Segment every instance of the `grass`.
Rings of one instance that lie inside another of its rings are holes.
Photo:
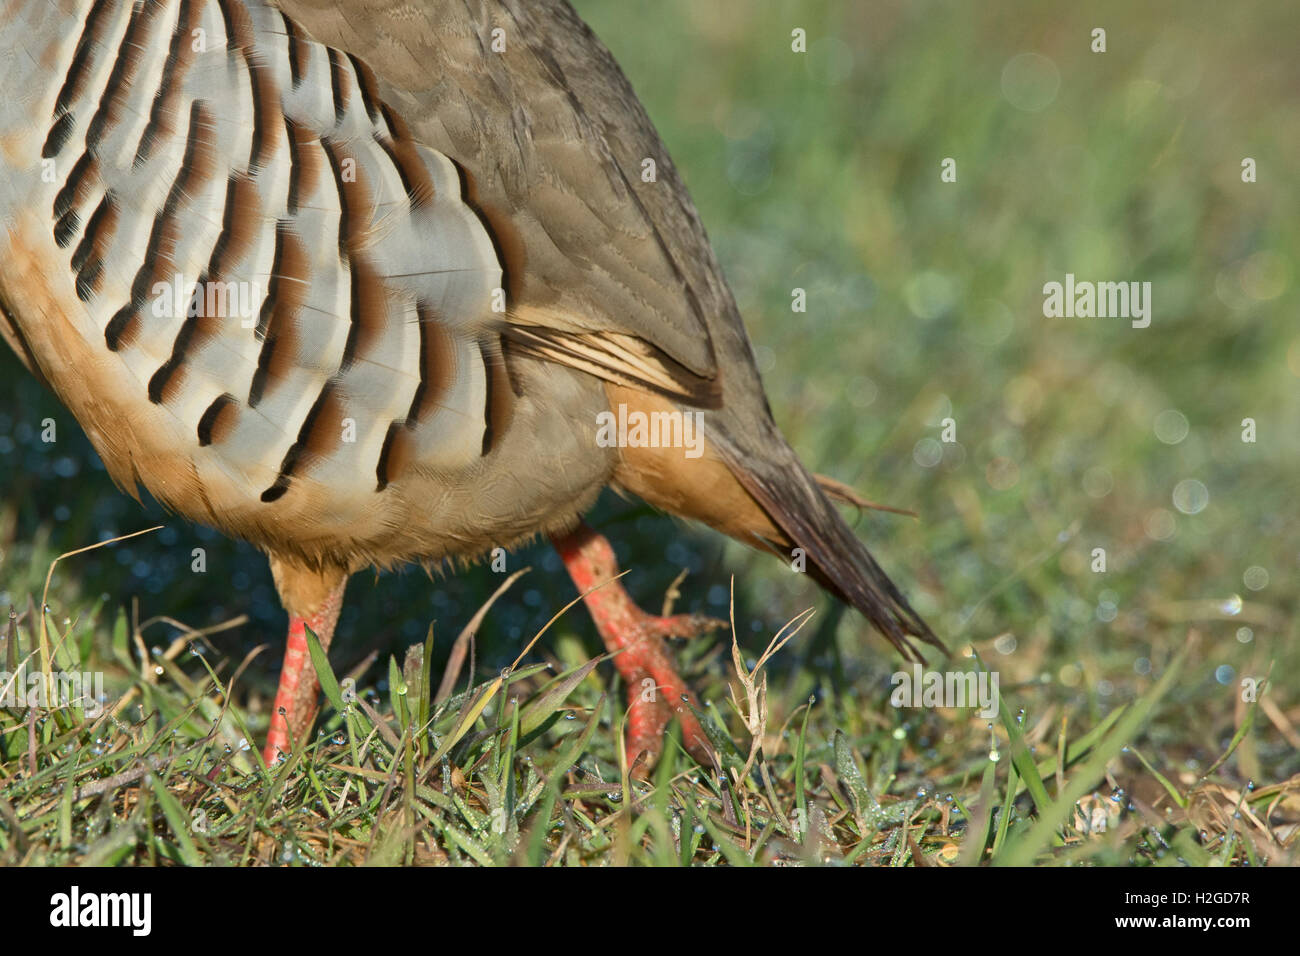
[[[60,707],[11,706],[0,709],[0,861],[5,865],[356,865],[360,864],[917,865],[1071,863],[1149,865],[1287,862],[1295,828],[1269,824],[1295,800],[1295,783],[1235,788],[1226,776],[1208,773],[1189,788],[1172,783],[1135,751],[1196,649],[1195,632],[1142,694],[1092,727],[1071,732],[1069,716],[1027,725],[1015,694],[1004,694],[1001,726],[982,730],[956,712],[926,712],[918,727],[896,711],[864,712],[851,693],[813,697],[774,724],[766,668],[810,615],[777,634],[757,662],[747,662],[733,640],[730,698],[699,713],[721,758],[714,768],[696,765],[673,732],[655,768],[630,767],[620,742],[625,714],[576,640],[561,640],[557,649],[572,655],[526,664],[531,644],[501,673],[438,700],[434,689],[457,681],[435,668],[432,637],[387,660],[386,697],[339,680],[313,634],[308,640],[327,703],[316,737],[284,762],[267,768],[253,745],[266,721],[237,704],[248,660],[207,662],[208,633],[184,629],[162,653],[141,653],[155,621],[134,623],[120,610],[106,635],[84,622],[47,619],[45,653],[33,619],[12,614],[5,641],[8,665],[72,673],[102,667],[110,659],[124,682],[98,706],[91,700]],[[1125,790],[1113,773],[1131,752],[1148,772]],[[1255,704],[1212,772],[1246,741],[1256,719]],[[922,750],[931,732],[967,745]],[[693,676],[717,690],[716,665]],[[969,738],[988,735],[986,750],[968,750]],[[916,783],[921,763],[929,783]]]
[[[580,607],[564,612],[521,660],[520,652],[575,595],[556,558],[540,546],[510,557],[508,573],[532,566],[486,613],[455,695],[433,702],[454,640],[504,578],[485,566],[434,581],[416,572],[353,581],[329,665],[359,696],[327,703],[307,751],[268,771],[257,761],[285,629],[261,555],[119,495],[64,409],[0,356],[0,602],[17,608],[4,636],[5,659],[41,661],[41,624],[55,666],[104,672],[109,709],[97,718],[74,709],[0,707],[0,863],[426,863],[1242,865],[1294,865],[1300,809],[1299,525],[1292,499],[1300,442],[1296,187],[1287,172],[1300,144],[1292,97],[1300,69],[1285,47],[1298,15],[1283,4],[1101,4],[1066,10],[1043,4],[661,3],[652,19],[620,3],[587,1],[578,8],[622,62],[687,180],[741,304],[779,423],[810,465],[919,516],[861,515],[856,527],[955,653],[949,668],[985,667],[1001,675],[1002,715],[992,722],[967,709],[890,707],[890,675],[901,666],[882,640],[777,562],[612,497],[592,517],[621,554],[629,588],[649,609],[675,587],[681,609],[735,618],[739,653],[725,635],[681,646],[682,667],[706,704],[726,765],[701,769],[677,746],[644,782],[630,778],[620,751],[623,691]],[[1082,278],[1152,281],[1153,325],[1042,317],[1042,286],[1071,272]],[[1003,73],[1025,51],[1051,59],[1060,85],[1043,110],[1014,106],[1051,86],[1051,73]],[[760,650],[811,607],[814,615],[759,667]],[[60,560],[58,555],[157,524],[162,530]],[[1108,52],[1089,52],[1090,29],[1108,28]],[[790,52],[792,27],[808,30],[808,54]],[[1240,182],[1241,157],[1258,161],[1258,182]],[[940,183],[942,158],[957,159],[957,183]],[[807,290],[808,312],[790,312],[792,288]],[[1258,441],[1240,440],[1246,417],[1258,422]],[[950,416],[958,441],[939,440]],[[48,417],[59,439],[40,441]]]

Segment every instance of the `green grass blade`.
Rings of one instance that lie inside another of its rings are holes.
[[[1175,655],[1158,681],[1140,698],[1132,703],[1087,760],[1075,770],[1064,791],[1047,810],[1041,813],[1037,822],[1021,837],[1008,846],[1005,854],[997,861],[1000,865],[1027,866],[1032,864],[1040,852],[1051,843],[1058,830],[1070,816],[1078,799],[1084,795],[1105,772],[1106,765],[1120,753],[1122,749],[1134,739],[1180,672],[1189,652],[1190,640]]]
[[[594,658],[579,666],[559,675],[542,687],[534,697],[525,705],[520,714],[519,723],[520,734],[526,743],[532,734],[557,712],[571,694],[600,662],[601,658]]]
[[[151,787],[168,823],[169,827],[176,839],[182,862],[189,866],[202,866],[204,862],[190,834],[190,819],[174,795],[170,793],[160,775],[155,774],[150,776]]]
[[[330,703],[341,716],[347,709],[339,684],[329,664],[328,657],[312,628],[304,626],[310,657],[320,685]]]

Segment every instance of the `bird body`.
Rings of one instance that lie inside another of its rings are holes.
[[[611,475],[613,453],[593,453],[586,437],[602,404],[600,385],[563,367],[520,358],[506,371],[491,298],[503,279],[491,238],[464,196],[458,168],[446,156],[412,140],[400,117],[362,94],[375,80],[361,63],[289,33],[288,20],[268,5],[235,1],[100,2],[20,5],[36,19],[21,35],[52,37],[11,87],[25,92],[5,106],[4,135],[15,157],[0,189],[0,215],[7,224],[0,292],[27,353],[86,429],[116,482],[129,489],[141,484],[166,507],[310,564],[360,566],[477,553],[573,520],[575,500],[587,505]],[[248,315],[206,309],[214,286],[235,289],[254,306]],[[44,76],[42,62],[57,62],[61,84]]]
[[[691,200],[654,128],[610,54],[563,0],[404,3],[374,0],[3,0],[0,4],[0,61],[8,65],[0,125],[0,330],[29,368],[49,384],[82,425],[115,481],[134,495],[143,487],[167,508],[266,550],[291,621],[333,621],[347,575],[362,567],[474,557],[543,534],[563,536],[608,484],[777,554],[800,546],[819,582],[863,611],[896,645],[933,636],[837,515],[826,494],[844,492],[806,471],[773,423],[743,324]],[[703,443],[694,457],[675,447],[611,447],[597,439],[601,414],[621,405],[636,412],[699,415]]]

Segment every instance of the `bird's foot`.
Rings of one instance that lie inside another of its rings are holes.
[[[726,622],[695,614],[652,616],[637,606],[616,578],[619,572],[612,547],[604,537],[583,525],[569,535],[552,539],[578,589],[585,593],[585,601],[600,634],[626,684],[629,709],[627,732],[628,759],[641,771],[654,764],[662,750],[664,731],[675,716],[680,723],[684,746],[694,758],[707,766],[713,764],[713,750],[694,712],[700,706],[690,688],[677,673],[666,638],[691,637],[726,626]]]
[[[683,744],[695,759],[706,766],[712,766],[712,749],[695,713],[699,705],[694,693],[677,672],[665,637],[687,637],[705,633],[724,626],[725,622],[696,615],[681,615],[665,618],[647,614],[632,606],[639,616],[629,630],[610,634],[602,633],[606,646],[617,651],[613,659],[627,687],[628,712],[627,735],[628,759],[634,763],[641,758],[646,769],[656,761],[661,752],[665,731],[675,716],[682,729]]]

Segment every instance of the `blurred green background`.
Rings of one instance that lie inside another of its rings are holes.
[[[1234,774],[1281,779],[1300,770],[1296,606],[1300,535],[1294,503],[1300,448],[1300,326],[1296,309],[1300,59],[1294,55],[1300,9],[1286,3],[994,4],[585,0],[575,5],[624,66],[689,186],[746,318],[776,417],[809,466],[854,485],[867,496],[920,514],[861,516],[857,529],[953,650],[974,646],[1036,720],[1068,712],[1086,724],[1145,690],[1192,628],[1203,638],[1150,733],[1167,771],[1190,779],[1223,749],[1241,715],[1240,679],[1272,673],[1273,716],[1235,759]],[[140,619],[165,615],[198,628],[248,613],[249,624],[212,637],[210,653],[238,660],[251,645],[274,641],[255,678],[264,695],[273,692],[284,625],[264,559],[254,550],[134,503],[115,490],[70,416],[4,351],[0,366],[0,605],[36,599],[55,555],[165,520],[165,531],[60,563],[52,592],[58,617],[139,602]],[[852,692],[864,713],[886,710],[895,657],[858,617],[835,611],[802,574],[609,495],[592,521],[615,540],[633,593],[652,610],[680,569],[689,568],[678,609],[724,614],[730,575],[736,575],[738,627],[755,656],[778,626],[814,603],[820,614],[774,664],[771,703],[777,723],[814,691]],[[343,670],[372,650],[395,651],[421,639],[433,619],[441,652],[500,578],[481,566],[433,582],[419,571],[353,578],[333,657]],[[575,592],[550,548],[541,545],[510,559],[535,568],[489,615],[480,639],[479,673],[492,674]],[[1146,330],[1116,318],[1044,318],[1042,286],[1069,273],[1081,279],[1152,282],[1154,318]],[[571,613],[543,653],[574,657],[600,647],[589,621]],[[705,696],[722,695],[721,644],[693,652]],[[941,730],[952,749],[988,749],[988,734],[977,721]],[[191,548],[207,548],[207,573],[190,572]],[[58,421],[58,443],[38,439],[44,417]],[[807,290],[807,313],[790,311],[793,288]],[[791,52],[792,29],[806,30],[807,53]],[[940,422],[955,420],[957,442],[940,442]],[[1258,182],[1242,182],[1243,158],[1256,160]],[[1106,53],[1089,50],[1096,27],[1106,29]],[[955,159],[957,182],[941,182],[943,159]],[[165,646],[174,632],[158,625],[148,643]],[[1242,442],[1244,418],[1257,422],[1257,442]],[[1106,572],[1092,571],[1094,548],[1105,548]]]

